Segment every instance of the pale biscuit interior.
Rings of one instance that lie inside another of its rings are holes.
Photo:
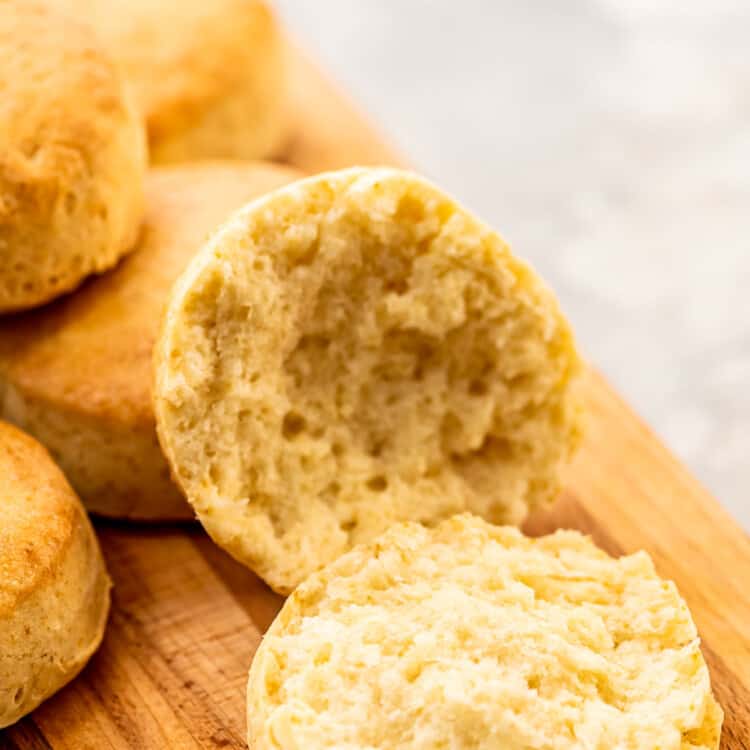
[[[432,523],[467,508],[497,523],[520,523],[531,508],[550,501],[559,489],[559,467],[569,456],[578,435],[578,404],[571,385],[579,366],[570,330],[553,297],[530,269],[512,256],[500,237],[423,179],[395,170],[354,169],[301,181],[253,204],[218,232],[175,288],[157,352],[156,409],[162,443],[177,478],[211,536],[280,591],[288,592],[311,572],[400,519]]]
[[[431,530],[412,524],[394,527],[374,543],[358,547],[301,585],[288,600],[260,646],[251,669],[248,690],[249,745],[255,750],[305,748],[464,750],[479,748],[554,750],[613,748],[624,750],[717,750],[722,713],[711,694],[709,676],[690,613],[671,582],[660,580],[645,552],[614,560],[576,532],[562,531],[541,539],[528,539],[512,528],[492,526],[466,514],[445,522]]]

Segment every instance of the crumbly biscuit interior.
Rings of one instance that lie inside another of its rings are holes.
[[[326,190],[324,183],[304,199],[292,192],[257,213],[248,238],[230,231],[184,303],[182,335],[173,337],[170,365],[180,385],[167,395],[178,408],[178,430],[188,449],[178,451],[178,473],[185,478],[205,524],[258,567],[274,547],[283,548],[274,565],[288,565],[295,580],[398,520],[437,521],[467,508],[497,523],[520,523],[529,509],[552,498],[558,486],[557,470],[575,441],[575,406],[567,388],[577,366],[569,331],[554,302],[529,269],[514,259],[499,238],[442,195],[407,181],[353,185],[340,196]],[[247,522],[254,526],[243,552],[242,529]],[[275,541],[265,547],[256,541],[260,535]]]
[[[477,519],[459,517],[440,525],[435,533],[412,525],[396,527],[370,547],[360,547],[302,585],[289,600],[256,657],[249,683],[250,746],[257,750],[273,748],[453,748],[515,748],[569,750],[596,748],[687,750],[717,749],[721,712],[710,693],[709,677],[689,612],[671,582],[659,580],[646,553],[613,560],[576,532],[561,532],[539,540],[529,540],[512,528],[491,528]]]

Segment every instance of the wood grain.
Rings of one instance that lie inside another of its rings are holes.
[[[196,526],[146,528],[100,522],[98,530],[115,585],[113,611],[104,644],[82,675],[29,717],[0,735],[0,749],[9,750],[146,750],[245,747],[244,688],[249,663],[261,637],[281,605],[281,599],[212,544]],[[586,441],[568,476],[566,492],[552,509],[530,520],[526,530],[537,535],[559,527],[582,529],[613,555],[645,548],[653,555],[661,574],[675,580],[690,606],[700,630],[717,697],[726,711],[722,750],[750,749],[750,541],[720,506],[672,456],[595,371],[589,371],[585,385],[590,417]],[[298,62],[297,109],[299,127],[287,160],[310,170],[355,163],[403,163],[344,97],[310,63],[296,53]]]

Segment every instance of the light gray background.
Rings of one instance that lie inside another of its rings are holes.
[[[750,530],[750,68],[750,3],[745,0],[463,0],[278,0],[283,17],[421,169],[496,227],[552,283],[575,326],[583,349],[667,443]]]

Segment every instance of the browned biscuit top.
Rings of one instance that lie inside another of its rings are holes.
[[[70,541],[80,503],[60,471],[40,444],[22,432],[4,422],[0,422],[0,539],[0,617],[9,616],[22,598],[36,590],[53,574],[59,559]]]

